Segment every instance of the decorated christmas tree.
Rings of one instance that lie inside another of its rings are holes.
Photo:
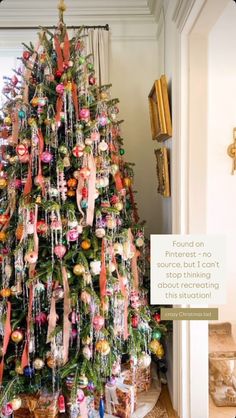
[[[143,226],[139,221],[132,188],[133,166],[125,161],[119,119],[118,100],[110,97],[110,85],[97,86],[92,55],[86,56],[84,50],[84,37],[82,28],[70,41],[63,19],[63,1],[60,7],[60,21],[55,33],[42,29],[37,47],[26,45],[21,60],[21,66],[11,78],[6,78],[3,91],[5,100],[0,130],[1,143],[0,154],[0,233],[1,290],[0,311],[1,362],[0,367],[1,399],[1,416],[8,416],[21,407],[23,395],[36,394],[43,391],[55,395],[61,413],[68,402],[71,416],[83,399],[95,390],[102,394],[107,380],[112,385],[120,372],[122,359],[129,358],[134,367],[146,368],[150,365],[152,352],[162,359],[164,353],[160,341],[166,327],[159,325],[159,314],[151,315],[148,303],[148,290],[143,287],[146,259]],[[101,401],[99,414],[103,417],[103,405]]]

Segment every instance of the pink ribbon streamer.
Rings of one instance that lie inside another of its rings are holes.
[[[67,273],[66,269],[63,265],[62,268],[63,285],[64,289],[64,304],[63,325],[63,358],[64,364],[68,361],[69,343],[70,339],[71,323],[68,318],[71,311],[70,305],[69,288]]]
[[[6,318],[4,334],[3,347],[3,354],[2,359],[0,365],[0,384],[2,384],[4,368],[4,357],[6,353],[10,338],[11,334],[11,303],[9,302],[7,302],[7,314]]]
[[[80,416],[83,418],[88,418],[88,414],[87,405],[86,396],[81,403],[80,401],[79,407],[80,405]]]
[[[139,277],[137,261],[137,255],[136,248],[133,242],[133,237],[130,227],[128,231],[128,236],[130,244],[134,253],[134,255],[131,260],[131,268],[133,279],[133,285],[136,290],[139,288]]]
[[[88,167],[90,170],[90,174],[88,184],[88,204],[86,221],[87,225],[93,226],[94,213],[95,203],[95,198],[96,186],[95,188],[96,180],[96,165],[92,154],[91,153],[88,157]]]

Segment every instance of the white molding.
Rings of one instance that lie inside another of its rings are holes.
[[[176,23],[177,27],[179,30],[181,32],[190,14],[193,7],[196,2],[196,0],[178,0],[173,15],[172,20]]]
[[[161,10],[164,4],[164,1],[166,0],[148,0],[147,3],[151,13],[155,18],[155,19],[158,23],[161,14]]]

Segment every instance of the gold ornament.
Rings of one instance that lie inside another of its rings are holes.
[[[130,187],[132,182],[130,178],[129,177],[125,177],[123,180],[123,183],[126,188],[129,188]]]
[[[81,264],[76,264],[73,269],[73,273],[77,276],[83,275],[85,272],[85,267]]]
[[[21,365],[22,364],[17,364],[15,368],[16,373],[20,375],[23,375],[24,373],[23,369]]]
[[[7,184],[7,180],[4,178],[0,178],[0,189],[2,189],[6,188]]]
[[[7,238],[7,236],[6,232],[2,231],[0,233],[0,242],[5,242]]]
[[[11,289],[9,288],[6,288],[2,289],[0,293],[3,298],[6,298],[11,296]]]
[[[91,243],[89,239],[86,239],[82,241],[81,246],[82,249],[87,250],[91,247]]]
[[[155,354],[157,355],[157,357],[161,359],[162,358],[163,358],[165,353],[164,350],[163,345],[162,347],[161,343]]]
[[[85,345],[89,345],[91,342],[91,337],[87,336],[82,339],[82,344]]]
[[[56,367],[56,359],[52,357],[49,357],[47,360],[47,366],[52,369]]]
[[[14,343],[18,344],[19,343],[23,340],[23,332],[20,330],[16,330],[12,332],[11,335],[11,339]]]
[[[12,123],[11,117],[9,116],[8,116],[4,118],[4,121],[5,125],[10,126]]]
[[[149,347],[151,351],[151,352],[156,353],[160,346],[160,344],[158,340],[152,340],[149,345]]]
[[[108,355],[110,351],[110,346],[107,340],[103,339],[105,340],[99,340],[96,344],[96,350],[102,355]]]
[[[33,363],[34,368],[37,370],[41,370],[44,366],[45,363],[44,362],[41,358],[36,358]]]

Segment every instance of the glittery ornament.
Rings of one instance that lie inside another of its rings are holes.
[[[88,121],[90,117],[90,113],[89,109],[85,108],[82,108],[79,113],[80,119],[86,121]]]
[[[51,162],[53,158],[53,157],[52,153],[48,151],[44,151],[41,156],[41,160],[43,163],[47,163],[47,164]]]
[[[33,377],[35,373],[34,368],[30,366],[26,366],[25,368],[24,366],[24,373],[25,377],[30,378],[32,378]]]
[[[63,95],[65,88],[63,84],[61,83],[56,86],[56,91],[59,95]]]
[[[151,340],[151,342],[149,344],[149,349],[150,349],[152,353],[156,353],[156,352],[158,349],[160,345],[161,344],[157,341],[159,340]]]
[[[104,356],[109,354],[110,352],[110,346],[107,340],[103,339],[105,340],[99,340],[96,344],[96,349],[101,355],[105,355]]]
[[[66,253],[67,249],[64,245],[60,244],[58,246],[57,244],[54,248],[54,252],[56,256],[60,259],[62,259]]]
[[[162,334],[160,330],[158,329],[157,329],[153,331],[152,336],[153,339],[160,340],[162,336]]]
[[[97,228],[95,231],[95,233],[96,237],[101,238],[103,238],[105,236],[106,232],[104,228]]]
[[[41,370],[44,366],[45,365],[44,361],[40,358],[35,358],[35,360],[33,362],[33,366],[35,369],[36,370]]]
[[[138,363],[141,369],[143,369],[149,367],[151,363],[151,358],[147,353],[143,352],[140,356],[138,360]]]
[[[68,241],[73,242],[74,242],[78,239],[79,235],[78,231],[77,229],[73,229],[67,232],[67,237]]]
[[[11,339],[14,343],[18,344],[18,343],[22,342],[22,341],[24,337],[24,335],[22,331],[20,330],[16,330],[12,332],[11,335]]]
[[[76,264],[73,268],[73,273],[77,276],[83,275],[85,273],[85,269],[83,265],[81,264]]]

